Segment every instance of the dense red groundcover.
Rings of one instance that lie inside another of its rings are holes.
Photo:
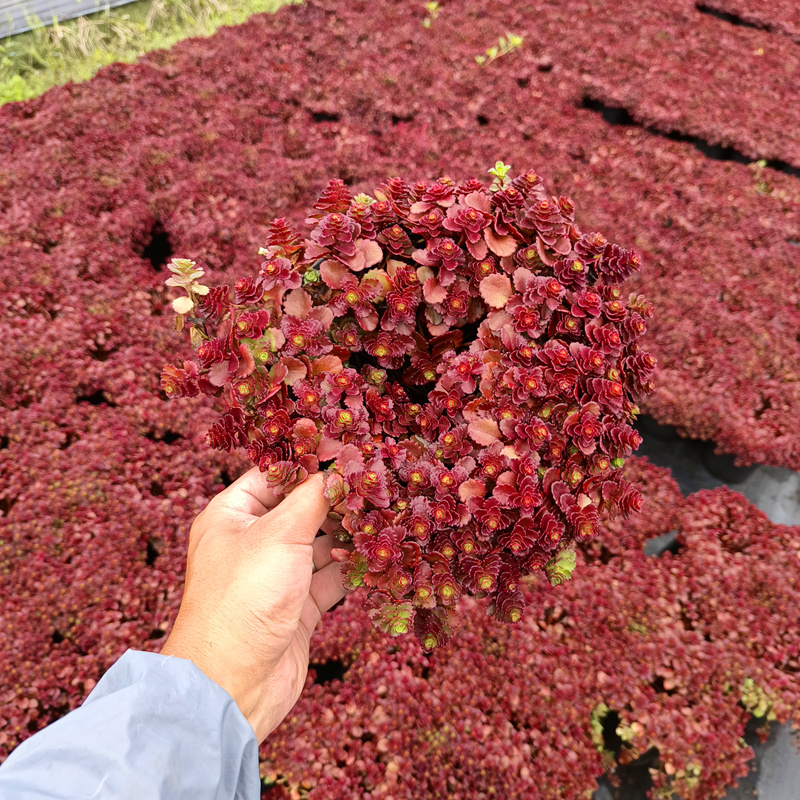
[[[272,215],[286,213],[297,222],[308,198],[336,173],[357,190],[370,188],[392,174],[474,174],[499,156],[516,167],[536,163],[552,187],[591,212],[587,223],[617,240],[638,243],[648,265],[645,288],[660,312],[651,337],[661,364],[659,390],[648,406],[652,414],[747,460],[797,468],[800,463],[800,434],[797,429],[800,305],[798,182],[793,175],[707,158],[692,146],[626,126],[611,127],[595,112],[579,108],[588,81],[628,94],[619,77],[641,67],[611,68],[619,54],[636,55],[635,26],[614,2],[601,5],[539,8],[526,13],[509,3],[468,3],[442,12],[429,30],[402,4],[297,7],[149,57],[140,67],[111,67],[88,85],[58,89],[35,101],[0,108],[1,201],[0,240],[6,262],[15,264],[14,290],[30,304],[56,295],[57,285],[44,286],[39,273],[80,281],[124,272],[141,287],[157,286],[158,278],[139,257],[154,231],[164,231],[176,253],[241,271]],[[738,132],[777,130],[788,149],[798,122],[781,116],[799,112],[783,95],[758,91],[766,79],[783,87],[797,56],[786,37],[736,26],[697,12],[688,26],[682,3],[635,6],[643,25],[654,17],[662,29],[707,36],[702,50],[747,73],[704,77],[716,99],[698,104],[707,111],[733,119]],[[641,91],[668,109],[688,109],[680,94],[694,73],[672,77],[657,69]],[[522,49],[480,69],[473,59],[508,27],[528,36]],[[738,59],[766,36],[780,61]],[[709,141],[730,141],[726,131],[675,121],[678,130],[705,132]],[[678,66],[687,60],[677,44],[672,58]],[[652,49],[643,42],[641,60],[648,64]],[[791,161],[790,149],[773,154]]]
[[[783,718],[798,711],[797,642],[791,609],[799,598],[795,563],[786,568],[787,552],[795,561],[800,529],[773,526],[741,496],[724,489],[700,492],[681,504],[678,488],[665,471],[637,459],[630,475],[648,488],[649,513],[603,533],[572,578],[557,594],[541,583],[529,585],[529,613],[518,626],[496,625],[475,600],[463,601],[464,626],[449,645],[426,658],[415,641],[384,637],[371,629],[355,595],[327,621],[311,655],[316,664],[303,695],[289,718],[264,745],[266,777],[283,776],[288,788],[273,789],[271,798],[289,797],[305,786],[311,798],[521,798],[587,798],[604,766],[615,762],[601,733],[620,736],[618,762],[624,764],[647,753],[652,757],[655,786],[669,786],[686,800],[721,796],[723,787],[745,772],[753,752],[740,741],[751,712]],[[682,546],[678,555],[649,560],[640,551],[644,539],[676,528]]]
[[[800,45],[800,7],[792,0],[704,0],[695,4],[708,13],[714,13],[732,24],[743,25],[782,34]]]
[[[787,36],[737,27],[699,13],[690,27],[716,65],[701,82],[683,45],[659,54],[648,88],[635,97],[618,74],[650,61],[649,41],[683,37],[691,7],[681,3],[576,3],[524,6],[510,2],[447,4],[429,30],[405,3],[327,3],[295,7],[125,66],[110,67],[92,82],[0,109],[0,327],[5,348],[0,381],[0,597],[0,749],[5,750],[78,702],[125,647],[156,647],[177,605],[188,524],[209,496],[244,464],[207,451],[203,439],[211,408],[205,399],[170,405],[157,387],[161,366],[186,352],[170,328],[163,264],[173,254],[201,260],[220,281],[246,273],[270,219],[283,213],[297,223],[328,177],[339,174],[356,193],[394,175],[467,177],[500,158],[518,168],[535,163],[555,192],[570,195],[587,214],[584,225],[641,248],[647,268],[640,285],[658,307],[648,346],[661,361],[651,413],[748,460],[800,468],[799,393],[798,179],[790,173],[709,159],[691,145],[631,126],[612,126],[581,104],[587,86],[601,99],[624,100],[635,118],[796,165],[796,111],[779,88],[797,57]],[[628,725],[637,751],[657,743],[664,774],[702,764],[695,796],[705,798],[737,772],[747,754],[735,744],[747,715],[739,704],[746,676],[774,695],[781,718],[796,708],[798,643],[784,623],[795,606],[797,530],[774,529],[735,495],[723,491],[695,496],[681,513],[687,551],[672,560],[645,561],[635,554],[643,535],[670,529],[668,493],[654,477],[654,499],[640,525],[605,535],[584,578],[564,591],[548,616],[501,630],[475,610],[474,624],[429,664],[406,642],[388,666],[376,664],[387,646],[369,633],[353,600],[326,627],[313,658],[353,662],[345,684],[319,684],[298,709],[292,739],[298,744],[267,768],[319,786],[314,797],[342,797],[324,774],[342,771],[343,782],[405,786],[371,795],[404,797],[412,780],[435,787],[449,760],[464,797],[481,797],[480,781],[492,780],[509,794],[544,774],[552,796],[571,797],[588,788],[603,759],[591,744],[591,713],[603,701]],[[509,681],[508,701],[465,707],[463,698],[478,697],[478,667],[467,665],[467,652],[483,653]],[[452,736],[429,721],[413,733],[381,712],[399,697],[412,721],[436,700],[455,725],[470,724]],[[526,36],[524,48],[480,69],[473,59],[508,29]],[[323,699],[349,732],[344,745],[316,715]],[[676,122],[651,118],[647,98],[659,96],[680,116]],[[496,767],[487,779],[475,757],[497,739]],[[680,102],[688,81],[706,102]],[[659,69],[673,51],[678,74]],[[541,682],[528,680],[520,665],[536,669]],[[312,744],[320,760],[306,771]],[[739,57],[767,44],[765,56]],[[546,695],[571,701],[540,705]]]

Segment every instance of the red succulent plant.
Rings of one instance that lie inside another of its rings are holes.
[[[554,585],[568,578],[575,561],[571,546],[595,535],[601,515],[628,514],[641,507],[641,496],[618,470],[641,441],[631,425],[639,411],[636,403],[652,390],[654,359],[637,344],[653,308],[639,295],[626,305],[618,283],[639,267],[639,255],[576,227],[572,200],[547,196],[540,178],[532,170],[512,181],[500,180],[487,187],[474,179],[459,185],[446,177],[431,185],[392,179],[370,196],[351,197],[341,180],[331,180],[306,221],[313,227],[305,240],[282,219],[273,222],[259,275],[240,279],[232,291],[212,289],[186,314],[198,360],[164,370],[163,386],[168,395],[221,394],[229,408],[209,432],[208,444],[225,451],[244,446],[274,490],[284,493],[316,469],[326,470],[326,491],[339,526],[335,535],[354,549],[342,567],[348,587],[367,587],[371,620],[382,630],[395,635],[413,631],[426,650],[446,643],[455,627],[453,600],[463,592],[489,598],[489,610],[502,621],[518,621],[524,604],[516,588],[520,576],[542,570]]]

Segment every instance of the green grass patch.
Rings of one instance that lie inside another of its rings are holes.
[[[222,26],[239,24],[255,13],[274,12],[283,6],[300,0],[141,0],[130,4],[47,26],[38,25],[33,30],[0,40],[0,104],[32,98],[57,85],[88,80],[101,68],[115,62],[132,62],[146,52],[170,47],[177,42],[186,38],[211,35]]]

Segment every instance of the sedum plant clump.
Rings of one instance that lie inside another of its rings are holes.
[[[639,511],[643,497],[619,470],[641,441],[632,426],[640,399],[651,392],[655,359],[638,345],[653,307],[641,294],[626,297],[620,284],[640,267],[638,254],[578,228],[571,199],[550,196],[534,170],[509,179],[509,167],[498,161],[491,185],[475,179],[409,183],[392,177],[372,193],[352,196],[341,180],[332,179],[310,212],[305,236],[281,218],[271,224],[258,273],[210,290],[197,282],[204,272],[189,260],[174,260],[169,284],[187,291],[173,302],[178,329],[189,329],[196,358],[164,369],[161,387],[170,398],[221,395],[227,408],[208,431],[208,445],[228,452],[242,447],[276,493],[286,493],[310,474],[325,469],[325,491],[339,525],[336,535],[346,546],[336,551],[348,588],[366,587],[370,619],[381,631],[397,636],[412,631],[427,651],[446,643],[455,627],[455,604],[463,593],[487,599],[487,611],[503,622],[518,622],[525,607],[520,578],[541,571],[554,586],[569,578],[576,563],[573,545],[593,538],[602,517]]]

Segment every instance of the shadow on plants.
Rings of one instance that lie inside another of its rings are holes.
[[[112,408],[116,408],[116,404],[108,398],[103,389],[99,389],[91,394],[78,395],[76,402],[79,403],[86,403],[97,406],[103,404],[104,404]]]
[[[699,2],[696,2],[695,9],[699,12],[708,15],[737,26],[765,30],[771,30],[768,25],[759,24],[745,20],[738,15],[720,10]]]
[[[168,260],[172,258],[173,254],[173,250],[169,236],[160,221],[156,221],[152,229],[150,236],[150,240],[144,248],[142,252],[142,258],[148,260],[156,271],[161,271]]]
[[[655,692],[660,693],[667,694],[669,697],[675,694],[677,690],[675,689],[666,689],[664,682],[664,678],[661,676],[657,676],[651,685]]]
[[[314,671],[316,676],[314,680],[314,684],[325,684],[335,680],[342,681],[347,671],[347,667],[340,660],[332,659],[327,661],[319,663],[309,663],[309,669]]]
[[[625,108],[608,105],[587,95],[582,100],[580,106],[581,108],[592,111],[599,114],[605,122],[612,125],[633,126],[639,125]]]
[[[110,355],[117,349],[113,347],[106,347],[102,344],[96,344],[96,345],[88,349],[87,353],[92,360],[103,362],[107,361]]]
[[[222,470],[220,473],[220,481],[226,488],[232,484],[235,479],[231,477],[227,470]]]
[[[80,437],[76,434],[72,432],[68,432],[63,443],[59,445],[58,450],[65,450],[69,448],[74,442],[79,440]]]
[[[183,435],[174,431],[169,430],[159,434],[155,431],[152,430],[145,434],[145,437],[151,441],[156,442],[162,442],[168,445],[172,444],[183,439]]]
[[[327,122],[339,122],[341,119],[341,113],[320,111],[318,112],[311,112],[312,121],[316,123]]]
[[[146,551],[146,562],[148,566],[153,566],[158,557],[163,549],[164,543],[160,537],[150,537],[147,542]]]
[[[699,137],[684,134],[671,130],[665,131],[653,126],[638,122],[626,108],[605,103],[589,94],[585,94],[579,105],[584,109],[600,114],[604,121],[612,125],[635,126],[641,128],[651,134],[677,142],[689,143],[710,160],[750,164],[760,160],[756,158],[750,158],[735,148],[711,143]],[[776,171],[796,177],[800,177],[800,169],[784,161],[764,159],[762,165]]]
[[[416,117],[416,113],[412,113],[401,115],[396,113],[391,115],[391,124],[395,126],[402,123],[408,123],[413,122]]]
[[[16,497],[6,496],[8,497],[0,498],[0,516],[7,517],[17,501]]]
[[[604,748],[614,754],[615,758],[618,758],[623,746],[623,741],[617,732],[621,720],[618,712],[614,710],[610,710],[602,717],[602,735]]]

